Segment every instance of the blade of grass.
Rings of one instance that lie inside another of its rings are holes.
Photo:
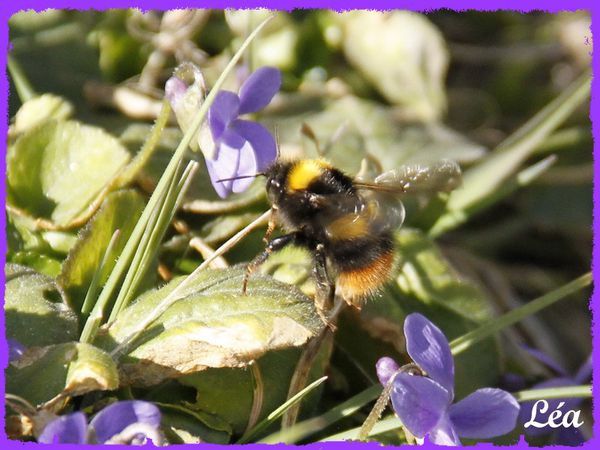
[[[163,236],[169,226],[191,180],[198,167],[198,163],[194,161],[190,161],[177,183],[175,178],[170,186],[164,201],[162,202],[163,206],[157,213],[152,215],[139,247],[145,250],[136,253],[132,266],[137,267],[137,270],[128,272],[128,273],[119,294],[124,296],[120,303],[124,309],[131,302],[157,251]],[[115,319],[119,311],[114,308],[108,322],[110,322]],[[133,277],[129,279],[131,273]],[[119,296],[116,301],[119,302]]]
[[[250,43],[258,34],[273,16],[266,19],[251,33],[231,59],[207,96],[191,125],[184,135],[159,181],[119,258],[105,286],[100,295],[98,302],[106,304],[113,294],[128,267],[130,267],[131,261],[136,251],[140,251],[139,244],[143,234],[147,227],[148,222],[153,212],[161,207],[159,200],[164,196],[176,173],[177,168],[185,153],[191,141],[204,119],[217,93],[230,73],[233,69]],[[152,135],[157,132],[158,127],[154,128]],[[118,311],[123,305],[115,305]],[[168,107],[167,103],[163,103],[164,107]]]
[[[143,256],[140,270],[136,272],[136,277],[133,282],[134,288],[131,295],[136,291],[140,284],[143,276],[148,270],[154,256],[158,251],[161,241],[177,210],[181,204],[185,194],[198,168],[198,163],[194,161],[190,161],[181,177],[181,178],[174,190],[174,195],[168,198],[166,206],[161,213],[156,224],[151,229],[149,244]],[[126,305],[130,303],[132,297],[128,297],[125,302]],[[168,211],[168,216],[165,215]]]
[[[137,282],[141,280],[144,275],[143,271],[144,261],[151,258],[152,249],[151,244],[153,235],[160,233],[164,229],[161,225],[161,219],[171,215],[169,205],[172,205],[177,184],[176,177],[172,178],[167,190],[161,200],[162,208],[154,210],[146,224],[144,232],[141,237],[138,249],[133,256],[131,264],[120,289],[108,320],[109,323],[113,322],[116,318],[119,312],[126,307],[134,294]],[[177,171],[180,171],[181,161]]]
[[[373,436],[398,429],[402,427],[400,420],[395,415],[391,415],[377,422],[370,431],[367,436],[368,437]],[[359,434],[362,427],[356,427],[327,437],[320,440],[319,442],[343,441],[350,440],[359,440]]]
[[[489,204],[488,197],[493,196],[498,189],[516,172],[518,168],[571,113],[588,99],[590,92],[590,72],[586,71],[563,92],[508,138],[479,163],[465,172],[463,179],[463,186],[450,194],[446,207],[446,212],[440,216],[428,233],[433,236],[437,236],[464,223],[474,212],[482,209],[478,206],[484,203]]]
[[[590,285],[592,281],[592,277],[591,273],[587,273],[582,276],[534,300],[499,317],[490,320],[479,327],[457,338],[450,343],[452,354],[456,355],[466,350],[474,344],[529,316],[578,291]]]
[[[22,104],[36,96],[37,94],[26,77],[19,63],[9,54],[7,58],[7,67],[13,82],[19,98]]]
[[[535,151],[535,154],[546,154],[575,148],[588,145],[592,143],[592,134],[590,129],[586,127],[570,127],[558,130],[548,137],[543,143],[539,145]]]
[[[451,213],[446,213],[447,220],[452,220],[456,223],[466,222],[470,216],[485,208],[494,204],[507,197],[518,189],[530,184],[543,174],[547,172],[557,159],[555,155],[550,155],[542,160],[524,169],[508,178],[503,184],[492,193],[473,206],[468,210],[461,210]],[[431,202],[424,210],[419,213],[416,222],[421,228],[426,229],[431,226],[432,221],[438,221],[439,217],[439,211],[446,207],[439,198]],[[438,232],[439,228],[430,228],[429,234],[434,238]]]
[[[591,385],[581,385],[577,386],[556,387],[545,389],[537,389],[525,390],[512,394],[519,402],[523,402],[546,399],[547,400],[569,398],[592,398],[592,389]]]
[[[278,443],[293,444],[315,433],[336,422],[354,414],[364,406],[379,397],[383,388],[379,385],[373,385],[323,414],[319,416],[300,422],[290,428],[276,432],[259,441],[261,443],[265,443],[274,444]]]
[[[96,301],[90,314],[85,323],[80,340],[83,342],[89,343],[93,342],[104,317],[110,298],[107,296],[103,296],[103,291]],[[120,297],[124,295],[128,292],[131,280],[127,278],[134,272],[130,270],[125,279],[119,292]],[[141,251],[135,253],[131,265],[133,267],[138,267],[143,255]],[[154,223],[157,219],[159,211],[155,211],[151,217],[149,223]],[[145,232],[142,238],[145,238],[149,233]],[[113,313],[116,308],[113,307]],[[165,195],[168,195],[168,191]]]
[[[259,423],[252,429],[238,440],[238,444],[248,443],[250,439],[258,434],[282,416],[287,410],[301,401],[307,395],[323,383],[328,377],[326,376],[318,379],[306,387],[288,400],[268,415],[264,420]]]
[[[100,264],[97,268],[95,272],[85,297],[81,310],[82,314],[86,315],[90,313],[92,306],[93,301],[96,296],[97,290],[98,285],[101,273],[106,265],[108,258],[113,249],[120,232],[119,228],[114,232],[107,246],[103,256]]]

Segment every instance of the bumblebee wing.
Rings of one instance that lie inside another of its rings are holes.
[[[406,165],[379,175],[372,183],[358,181],[354,183],[357,188],[390,193],[422,193],[449,192],[461,185],[462,179],[460,166],[454,161],[450,160],[442,160],[430,165]]]
[[[403,223],[405,215],[404,205],[396,196],[382,195],[375,192],[369,192],[360,196],[360,201],[354,203],[354,209],[346,208],[341,206],[344,202],[343,197],[337,207],[338,216],[325,216],[322,225],[328,238],[333,240],[342,239],[363,238],[367,236],[376,238],[382,233],[395,229]]]

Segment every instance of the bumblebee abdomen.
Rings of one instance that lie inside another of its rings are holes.
[[[394,258],[393,238],[391,232],[376,236],[366,236],[337,241],[330,248],[328,255],[330,261],[337,273],[337,284],[341,294],[348,303],[358,306],[367,298],[376,293],[389,278],[391,274]]]

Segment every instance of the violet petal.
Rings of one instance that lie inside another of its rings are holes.
[[[515,392],[526,389],[527,385],[526,379],[522,375],[514,373],[508,372],[509,373],[502,374],[500,378],[499,385],[502,388],[510,392]]]
[[[258,172],[257,165],[256,155],[254,150],[250,143],[247,140],[243,147],[239,151],[239,162],[236,176],[254,175]],[[242,178],[234,180],[231,187],[232,192],[239,193],[246,190],[254,180],[253,176],[252,178]]]
[[[232,92],[223,90],[217,93],[212,104],[209,109],[208,117],[208,121],[214,141],[219,140],[229,124],[233,120],[239,115],[239,99],[237,95]]]
[[[541,423],[547,423],[549,415],[556,410],[561,402],[565,403],[560,409],[564,413],[569,410],[574,410],[585,399],[581,398],[564,398],[562,399],[552,399],[546,400],[548,405],[546,412],[541,412],[540,408],[543,404],[539,403],[535,413],[536,416],[535,421]],[[561,378],[555,378],[536,384],[530,389],[543,389],[559,387],[575,386],[578,384],[569,378],[563,377]],[[521,404],[521,409],[519,417],[519,421],[524,424],[528,422],[532,419],[533,409],[537,401],[529,401]],[[535,436],[547,434],[555,430],[549,426],[538,428],[533,425],[525,428],[525,434]]]
[[[405,373],[398,373],[394,379],[391,397],[393,408],[405,427],[415,436],[422,438],[435,426],[446,411],[451,400],[451,394],[437,382],[427,377],[410,375]]]
[[[563,367],[551,357],[547,354],[542,351],[525,345],[520,345],[528,354],[532,356],[540,362],[548,367],[561,376],[567,376],[567,373]]]
[[[388,357],[382,357],[377,361],[376,366],[376,372],[379,380],[381,384],[385,387],[389,382],[392,377],[399,369],[398,365],[392,358]]]
[[[76,412],[71,414],[61,416],[47,424],[37,440],[40,443],[50,444],[55,443],[59,443],[82,444],[86,443],[87,427],[86,417],[84,413],[80,412]]]
[[[450,406],[449,415],[459,436],[467,438],[482,439],[487,439],[508,433],[514,429],[516,425],[520,407],[515,398],[507,392],[496,388],[484,388],[476,391],[460,401]]]
[[[440,329],[425,317],[418,313],[412,313],[406,317],[404,324],[404,332],[406,339],[406,347],[408,353],[417,365],[421,368],[433,379],[445,388],[453,398],[454,390],[454,363],[449,344],[447,339]]]
[[[173,76],[166,81],[165,88],[165,95],[174,111],[176,110],[180,101],[181,101],[187,92],[188,86],[183,80],[176,76]]]
[[[214,188],[217,193],[221,198],[225,198],[232,193],[233,180],[219,181],[231,178],[237,175],[240,156],[240,150],[229,146],[223,142],[218,145],[217,158],[213,160],[206,158],[206,164],[211,181]]]
[[[577,384],[583,384],[589,382],[591,378],[593,369],[592,356],[590,355],[579,369],[573,379]]]
[[[137,400],[129,400],[127,401],[120,401],[112,404],[100,411],[91,421],[90,425],[95,430],[96,438],[99,443],[103,443],[107,441],[124,430],[128,426],[135,423],[143,423],[155,428],[159,428],[161,418],[159,409],[153,403]]]
[[[240,103],[239,110],[239,114],[244,114],[259,111],[268,105],[274,96],[279,91],[281,84],[281,73],[277,68],[265,66],[258,69],[248,77],[241,87],[239,93]]]
[[[20,359],[26,350],[26,347],[16,340],[15,339],[7,338],[7,341],[9,353],[9,363]]]
[[[578,428],[570,427],[569,428],[561,427],[558,431],[555,438],[554,443],[559,445],[570,446],[581,446],[586,440],[582,432]]]
[[[462,444],[457,433],[452,423],[447,414],[444,414],[438,423],[429,433],[428,437],[430,442],[436,445],[447,446],[458,446]]]
[[[277,159],[277,149],[275,141],[270,132],[262,125],[254,122],[239,119],[232,122],[230,126],[235,132],[249,142],[254,150],[257,167],[256,172],[262,172]]]

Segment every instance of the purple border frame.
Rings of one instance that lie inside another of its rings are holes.
[[[8,38],[8,20],[16,12],[29,9],[40,11],[50,8],[65,9],[93,9],[100,10],[112,8],[171,9],[196,7],[211,8],[238,8],[242,9],[261,7],[287,11],[298,8],[326,8],[340,11],[352,9],[369,9],[373,10],[408,9],[422,12],[445,8],[461,11],[470,9],[483,11],[508,10],[527,12],[538,10],[552,13],[585,9],[591,13],[592,21],[591,28],[592,36],[600,36],[600,22],[596,21],[596,13],[600,13],[600,7],[594,4],[596,0],[506,0],[502,1],[464,0],[422,0],[418,3],[405,0],[308,0],[207,0],[200,2],[188,0],[106,0],[101,3],[91,0],[22,0],[18,1],[4,0],[0,6],[0,47],[10,50]],[[594,156],[593,223],[594,241],[592,257],[592,271],[595,279],[600,272],[597,263],[600,250],[597,239],[597,233],[600,229],[600,180],[599,175],[600,169],[599,146],[596,141],[600,133],[600,126],[598,96],[600,92],[599,82],[594,75],[592,82],[590,114],[594,141]],[[0,78],[0,117],[0,135],[6,136],[8,125],[8,81],[6,67],[6,53],[0,52],[0,64],[3,74]],[[600,366],[600,350],[598,344],[600,327],[597,320],[599,309],[596,287],[594,288],[591,301],[594,374]],[[379,443],[333,442],[303,445],[308,450],[340,450],[348,448],[375,450],[382,447]],[[74,449],[74,445],[25,443],[6,439],[3,418],[0,432],[0,448],[12,449],[23,448]],[[600,442],[600,415],[597,402],[593,397],[593,437],[581,448],[595,448]],[[0,336],[0,359],[2,366],[0,373],[0,396],[5,397],[4,371],[8,363],[5,336],[3,332]],[[0,228],[4,231],[0,242],[0,259],[4,267],[6,251],[5,215],[0,213]],[[255,450],[267,450],[275,447],[282,449],[287,445],[248,444]],[[0,178],[0,201],[4,204],[6,199],[5,176]],[[593,74],[600,73],[600,58],[594,53],[592,60]],[[0,166],[5,168],[6,142],[3,138],[0,156]],[[222,448],[215,444],[195,444],[207,450]],[[600,389],[600,379],[593,376],[593,393]],[[0,275],[0,292],[4,300],[4,270]],[[510,448],[529,448],[526,442],[522,440]],[[489,443],[480,443],[475,446],[482,449],[494,447]],[[193,444],[168,446],[174,449],[190,448]],[[5,329],[4,314],[0,312],[0,329]],[[439,448],[427,441],[422,448],[428,449]],[[109,448],[121,449],[132,448],[120,444]],[[76,447],[97,448],[97,446],[86,445]],[[235,450],[239,445],[226,446]],[[554,446],[551,448],[568,448],[572,447]]]

